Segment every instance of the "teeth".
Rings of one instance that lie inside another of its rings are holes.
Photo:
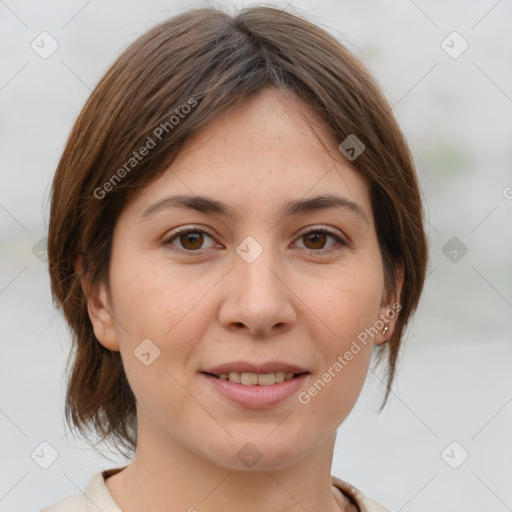
[[[240,373],[236,372],[230,372],[228,376],[228,380],[231,382],[237,383],[241,383],[240,375],[241,375]]]
[[[223,380],[229,380],[230,382],[239,383],[245,385],[271,385],[292,379],[294,375],[292,372],[279,372],[264,374],[260,374],[240,372],[231,372],[229,373],[223,373],[218,375],[219,378]]]
[[[249,373],[240,373],[240,383],[246,385],[254,385],[258,384],[258,376],[257,374]]]
[[[258,385],[271,385],[276,383],[275,373],[271,373],[269,374],[259,374],[257,377],[257,381]]]
[[[285,372],[275,372],[275,382],[279,383],[285,380]],[[292,375],[293,377],[293,374]]]

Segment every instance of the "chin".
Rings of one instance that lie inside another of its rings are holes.
[[[299,440],[294,440],[281,435],[272,439],[272,435],[265,437],[272,429],[261,435],[261,426],[258,430],[258,436],[244,436],[233,434],[235,439],[230,439],[229,445],[214,453],[209,452],[207,456],[213,463],[234,471],[274,471],[286,468],[301,460],[305,456],[304,443]]]

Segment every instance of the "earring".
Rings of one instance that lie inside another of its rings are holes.
[[[384,335],[386,335],[389,330],[389,327],[386,325],[383,330],[382,333]]]

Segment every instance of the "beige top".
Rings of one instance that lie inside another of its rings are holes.
[[[99,472],[93,475],[88,484],[85,493],[77,493],[68,497],[39,511],[42,512],[122,512],[113,499],[105,483],[105,479],[123,470],[126,466],[114,468]],[[354,511],[361,512],[391,512],[375,501],[370,499],[365,496],[356,488],[346,482],[331,475],[332,484],[355,506]]]

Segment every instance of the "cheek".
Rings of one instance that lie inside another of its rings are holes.
[[[111,274],[112,289],[116,291],[114,298],[114,305],[119,318],[123,317],[131,328],[127,331],[147,335],[151,334],[160,339],[164,338],[166,333],[171,332],[186,318],[187,313],[191,308],[204,295],[203,287],[193,280],[186,280],[170,271],[170,267],[160,263],[124,259],[120,260]]]
[[[194,404],[190,396],[183,387],[189,378],[185,374],[189,357],[197,341],[203,338],[209,324],[205,301],[200,300],[205,294],[205,288],[186,283],[182,277],[170,275],[169,268],[159,264],[146,265],[143,261],[138,264],[133,260],[120,260],[111,275],[112,290],[117,290],[117,294],[113,297],[121,352],[127,378],[138,402],[153,419],[157,423],[164,421],[165,415],[161,417],[155,411],[172,411],[176,417],[184,417],[187,408],[193,408]]]
[[[343,345],[355,338],[367,328],[373,325],[378,319],[384,288],[383,274],[375,260],[368,258],[366,264],[345,266],[332,273],[330,279],[324,281],[322,288],[315,288],[315,292],[308,294],[313,310],[318,312],[319,316],[326,324],[333,339],[337,340],[334,344],[330,343],[329,347],[343,348]]]
[[[320,377],[321,382],[315,387],[322,390],[325,383],[325,391],[317,393],[323,395],[317,403],[333,411],[333,416],[348,414],[358,398],[365,381],[371,359],[373,344],[372,336],[376,333],[371,329],[379,318],[379,314],[383,290],[383,277],[374,264],[366,266],[357,272],[352,268],[340,272],[315,297],[315,304],[312,309],[319,312],[319,316],[328,327],[326,335],[321,337],[315,336],[318,350],[323,356],[323,365],[324,371]]]
[[[128,259],[120,260],[111,274],[112,290],[117,290],[114,300],[116,319],[121,327],[117,330],[122,354],[127,370],[135,363],[135,369],[139,368],[139,362],[133,356],[142,342],[148,339],[155,344],[159,351],[157,362],[173,373],[183,374],[189,356],[198,340],[202,339],[210,326],[213,313],[210,309],[211,303],[205,293],[213,287],[219,278],[196,275],[185,277],[183,271],[180,276],[167,265],[155,262],[149,263]]]

